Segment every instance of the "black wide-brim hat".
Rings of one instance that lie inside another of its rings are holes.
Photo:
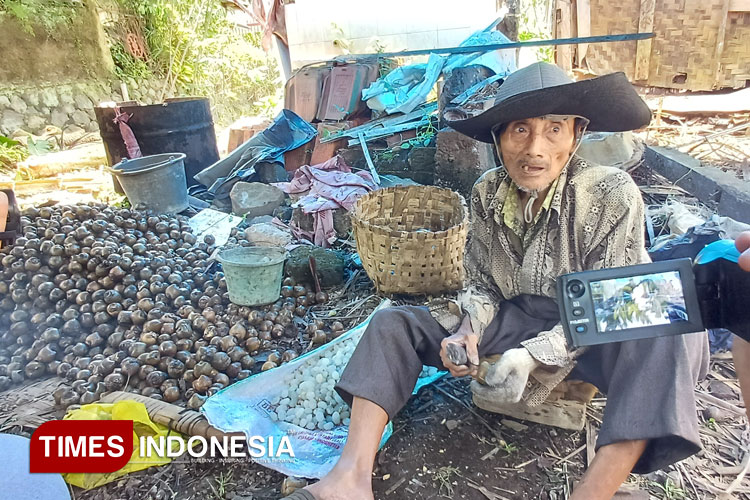
[[[523,119],[551,115],[573,115],[585,117],[590,121],[586,130],[595,131],[616,132],[638,129],[648,124],[652,113],[622,72],[615,73],[576,82],[569,78],[563,70],[552,64],[539,62],[509,74],[494,97],[494,104],[489,109],[470,117],[459,108],[448,108],[444,116],[448,125],[459,132],[482,142],[493,143],[491,130],[501,124]]]

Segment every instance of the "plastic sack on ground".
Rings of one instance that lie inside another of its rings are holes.
[[[219,199],[227,197],[234,183],[240,180],[248,180],[256,174],[255,166],[260,163],[271,163],[284,164],[283,154],[311,141],[318,132],[314,127],[290,110],[284,108],[269,127],[255,135],[243,144],[231,152],[228,156],[209,166],[194,176],[197,181],[208,187],[208,191]]]
[[[274,403],[285,390],[289,390],[287,379],[300,369],[304,369],[322,357],[332,353],[347,343],[357,343],[370,321],[371,317],[338,338],[290,362],[268,371],[257,374],[224,389],[207,400],[201,408],[211,425],[225,432],[244,432],[247,437],[258,436],[268,440],[272,437],[276,447],[284,436],[288,437],[295,457],[264,458],[253,459],[258,463],[287,475],[319,479],[330,471],[340,456],[347,437],[348,426],[338,425],[329,430],[311,430],[283,421],[275,420]],[[423,372],[414,389],[414,394],[422,387],[444,376],[446,372],[438,372],[433,368]],[[392,435],[392,424],[388,423],[381,442],[381,447]],[[376,310],[380,310],[391,305],[386,299]]]
[[[171,462],[170,458],[160,457],[152,450],[151,457],[140,457],[140,437],[181,436],[181,435],[160,424],[154,423],[149,417],[145,405],[135,401],[121,401],[114,403],[96,403],[85,405],[66,414],[63,420],[133,420],[133,453],[127,465],[121,469],[112,473],[67,473],[62,475],[66,482],[84,489],[91,489],[112,482],[129,473],[145,469],[152,466],[160,466]]]

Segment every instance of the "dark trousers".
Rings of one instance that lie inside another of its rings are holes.
[[[649,440],[648,447],[634,469],[639,474],[659,469],[700,451],[700,443],[693,386],[707,373],[708,361],[707,337],[704,333],[614,343],[592,347],[578,359],[577,365],[570,377],[592,383],[608,396],[596,448],[624,440]],[[423,365],[445,369],[439,355],[442,339],[450,334],[423,307],[401,306],[378,311],[371,320],[341,377],[335,389],[350,406],[355,396],[374,402],[382,407],[392,419],[409,399]],[[486,330],[479,346],[480,357],[501,353],[520,346],[520,342],[552,328],[559,320],[558,308],[552,299],[526,295],[501,303],[497,314]]]

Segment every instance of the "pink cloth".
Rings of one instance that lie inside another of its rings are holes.
[[[360,197],[370,191],[378,188],[369,173],[364,171],[352,173],[350,168],[339,155],[323,163],[313,166],[303,166],[296,170],[293,179],[289,182],[272,184],[288,194],[304,194],[295,205],[301,208],[305,214],[313,214],[314,220],[313,242],[318,246],[329,247],[336,239],[336,234],[333,225],[333,209],[343,208],[350,211]]]
[[[133,115],[122,112],[119,106],[115,106],[115,117],[113,120],[114,123],[118,124],[122,138],[125,144],[128,154],[128,158],[131,159],[142,157],[142,153],[138,143],[132,130],[127,123]]]

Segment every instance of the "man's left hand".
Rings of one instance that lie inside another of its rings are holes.
[[[525,347],[507,350],[497,362],[491,365],[484,379],[487,385],[483,385],[477,382],[472,382],[472,390],[484,396],[489,397],[501,403],[515,403],[520,401],[531,372],[541,364],[534,359]]]

